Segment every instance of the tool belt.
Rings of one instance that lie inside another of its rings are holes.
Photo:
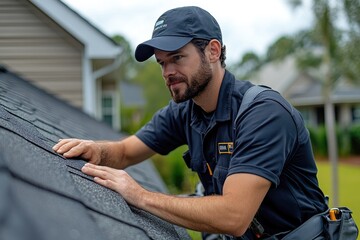
[[[352,211],[346,207],[341,207],[337,208],[331,208],[326,211],[313,216],[298,227],[292,231],[284,232],[279,233],[269,237],[260,237],[256,239],[264,240],[331,240],[356,240],[358,236],[358,228],[354,220],[351,215]],[[246,236],[238,237],[234,237],[225,235],[221,235],[220,238],[213,238],[215,239],[238,240],[250,240]]]
[[[285,236],[283,232],[270,237],[264,239],[269,240],[276,240],[280,239],[285,240],[320,240],[324,239],[329,240],[356,240],[358,235],[358,228],[354,220],[351,215],[352,211],[346,207],[340,207],[329,209],[322,213],[315,215],[309,219],[297,228],[289,232]],[[284,236],[283,238],[278,238],[278,236]]]

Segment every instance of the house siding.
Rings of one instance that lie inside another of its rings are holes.
[[[83,45],[76,40],[58,25],[27,0],[0,0],[0,63],[32,82],[39,87],[51,93],[75,106],[80,107],[83,105],[82,81],[82,65]]]

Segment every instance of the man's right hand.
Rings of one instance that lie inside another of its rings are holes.
[[[102,165],[119,169],[124,169],[129,166],[145,160],[155,154],[155,152],[142,142],[142,141],[134,135],[118,141],[97,141],[78,139],[71,138],[67,139],[60,139],[58,143],[53,146],[53,150],[67,158],[75,158],[75,157],[83,159],[95,165]]]
[[[102,151],[101,144],[97,142],[91,140],[73,139],[60,139],[58,143],[54,145],[52,149],[56,152],[62,155],[66,158],[71,158],[78,157],[83,159],[93,164],[99,165],[101,163],[102,157]]]

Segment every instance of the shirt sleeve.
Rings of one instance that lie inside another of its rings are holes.
[[[153,117],[150,122],[143,126],[135,135],[141,140],[149,147],[156,152],[160,154],[165,155],[180,146],[185,144],[186,140],[184,128],[185,125],[182,114],[182,106],[171,101],[169,105],[158,111]]]
[[[233,155],[230,162],[228,175],[236,173],[251,173],[268,179],[274,187],[278,186],[281,173],[287,159],[293,150],[296,143],[297,135],[296,125],[290,112],[279,103],[271,99],[257,101],[247,110],[243,114],[235,127],[235,139]]]

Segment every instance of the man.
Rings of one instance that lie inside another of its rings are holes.
[[[161,68],[163,77],[173,99],[167,106],[156,113],[151,121],[135,134],[121,141],[113,142],[67,139],[61,140],[52,149],[68,158],[80,157],[89,161],[81,170],[86,174],[93,176],[96,182],[117,192],[130,204],[147,211],[177,225],[203,232],[216,233],[232,236],[241,236],[245,239],[254,239],[292,230],[314,215],[327,209],[322,192],[319,188],[316,176],[317,171],[312,152],[309,136],[299,113],[293,108],[276,92],[260,93],[235,123],[235,120],[245,92],[252,84],[245,81],[237,81],[232,74],[225,69],[225,46],[223,46],[221,30],[215,19],[206,11],[197,7],[183,7],[167,11],[156,20],[152,38],[136,47],[135,57],[139,61],[144,61],[154,55]],[[198,173],[205,190],[205,197],[178,197],[147,191],[140,186],[122,169],[147,159],[156,153],[166,154],[185,143],[190,148],[183,156],[189,167]],[[253,227],[254,219],[264,228],[264,233]]]

